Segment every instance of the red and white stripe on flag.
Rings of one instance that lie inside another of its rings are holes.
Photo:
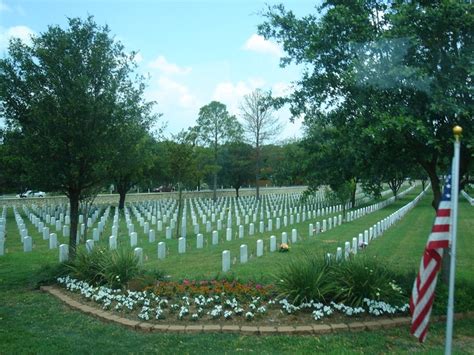
[[[443,252],[444,248],[448,248],[450,240],[451,210],[451,176],[449,175],[446,180],[443,191],[442,198],[437,211],[436,218],[423,255],[420,265],[420,269],[414,284],[410,301],[410,309],[412,316],[412,320],[411,333],[418,338],[420,342],[424,342],[427,333],[437,279],[437,274],[441,267]]]

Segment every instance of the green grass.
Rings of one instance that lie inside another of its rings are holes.
[[[57,265],[58,254],[57,250],[50,251],[39,234],[32,233],[35,243],[33,253],[23,253],[19,239],[14,232],[16,228],[10,209],[7,228],[9,232],[7,254],[0,259],[0,353],[199,353],[238,353],[242,352],[275,353],[435,353],[443,353],[445,325],[441,323],[432,323],[426,344],[419,344],[415,338],[409,335],[408,327],[387,330],[353,333],[346,332],[315,337],[311,336],[243,336],[239,334],[175,334],[145,333],[132,331],[113,324],[105,323],[70,309],[54,298],[35,289],[39,281],[51,273],[42,271],[43,267]],[[270,274],[289,258],[296,259],[306,251],[314,253],[334,252],[336,248],[376,222],[413,198],[417,191],[385,209],[312,238],[307,237],[307,222],[298,227],[301,240],[293,245],[290,253],[267,253],[261,258],[254,257],[245,265],[233,265],[231,271],[238,277],[245,279],[269,279]],[[365,253],[395,265],[408,272],[417,270],[424,246],[433,222],[434,213],[430,206],[431,195],[427,195],[406,217],[369,245]],[[148,265],[165,268],[174,278],[213,276],[220,267],[220,252],[226,247],[235,256],[241,241],[224,242],[215,247],[208,246],[206,253],[191,249],[183,256],[171,255],[163,262],[156,260],[156,243],[150,246],[143,236],[139,238],[148,258]],[[472,237],[474,209],[461,200],[459,214],[457,279],[461,282],[472,284],[474,279]],[[471,353],[474,348],[474,318],[455,321],[453,353]],[[247,237],[243,239],[254,253],[256,237]]]

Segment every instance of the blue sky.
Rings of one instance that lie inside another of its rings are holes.
[[[271,89],[277,96],[291,91],[291,82],[299,78],[301,69],[294,66],[284,69],[279,67],[279,57],[284,53],[276,43],[265,41],[256,34],[258,25],[265,19],[259,14],[267,4],[282,3],[300,16],[315,12],[315,7],[320,1],[295,0],[291,1],[229,0],[184,0],[180,1],[162,0],[82,0],[0,0],[0,55],[5,56],[8,38],[16,36],[26,40],[30,34],[38,34],[47,30],[47,26],[52,24],[66,27],[68,17],[83,17],[93,15],[97,23],[108,25],[113,35],[124,44],[127,51],[139,51],[136,59],[139,71],[149,77],[146,95],[148,99],[158,101],[157,111],[163,113],[162,120],[167,122],[166,134],[171,134],[195,124],[199,108],[216,99],[226,104],[230,112],[239,116],[239,106],[243,96],[256,88]],[[279,139],[300,136],[300,123],[293,124],[289,122],[288,110],[282,110],[277,114],[286,125]]]

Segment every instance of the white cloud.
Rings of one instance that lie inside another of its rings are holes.
[[[238,115],[240,111],[239,107],[243,97],[258,88],[262,88],[265,84],[265,80],[258,78],[251,78],[244,81],[240,81],[235,84],[229,81],[223,82],[217,84],[211,99],[219,101],[225,104],[230,112],[235,115]]]
[[[153,69],[157,69],[163,73],[163,74],[170,75],[176,74],[183,75],[187,74],[191,72],[191,67],[181,67],[176,64],[168,62],[164,56],[160,55],[154,61],[150,62],[148,66]]]
[[[7,29],[0,27],[0,50],[6,49],[11,38],[19,38],[23,42],[27,44],[31,44],[31,36],[36,33],[30,28],[26,26],[14,26]]]
[[[275,97],[281,97],[289,95],[293,90],[293,89],[292,85],[284,82],[276,82],[272,87],[272,95]]]
[[[173,106],[182,109],[198,109],[199,105],[199,101],[191,92],[189,88],[185,85],[166,77],[162,76],[155,81],[147,91],[149,99],[156,100],[159,106],[165,107],[169,107]]]
[[[274,42],[267,40],[262,36],[256,34],[252,34],[249,38],[244,44],[243,49],[256,52],[265,54],[269,54],[276,57],[282,57],[283,53],[282,47],[278,44]]]

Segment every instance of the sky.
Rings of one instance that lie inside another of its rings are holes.
[[[278,1],[242,0],[81,0],[0,0],[0,57],[5,57],[9,38],[18,37],[27,42],[31,34],[36,35],[46,31],[49,25],[67,26],[67,18],[93,16],[97,24],[109,26],[112,35],[124,45],[126,51],[136,51],[137,71],[147,77],[146,99],[158,102],[155,111],[163,114],[160,122],[166,122],[165,136],[169,136],[196,124],[199,108],[215,100],[224,103],[230,112],[239,118],[242,97],[257,88],[271,90],[276,97],[291,93],[292,83],[300,78],[303,69],[294,65],[284,68],[280,67],[279,62],[284,53],[280,45],[274,42],[265,40],[257,34],[257,26],[265,20],[261,13],[269,5],[282,3],[300,17],[314,12],[319,1],[299,0]],[[290,115],[287,109],[282,109],[277,114],[284,126],[277,140],[282,140],[301,136],[301,122],[291,123],[289,119]]]

